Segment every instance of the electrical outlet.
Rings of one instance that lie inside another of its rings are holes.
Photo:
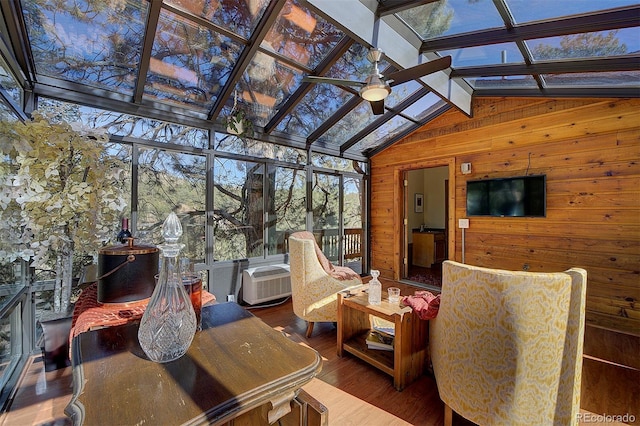
[[[227,301],[230,302],[235,302],[235,296],[233,294],[229,294],[228,296],[227,294]]]
[[[459,228],[464,229],[469,228],[469,219],[459,219]]]

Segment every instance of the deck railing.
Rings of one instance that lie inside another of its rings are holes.
[[[338,259],[340,241],[340,237],[337,229],[327,229],[325,230],[314,230],[313,232],[320,247],[325,255],[329,260],[334,261]],[[343,238],[343,255],[345,260],[358,259],[362,257],[362,228],[345,228]]]

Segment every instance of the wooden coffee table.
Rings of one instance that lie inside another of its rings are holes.
[[[393,377],[395,387],[399,392],[425,372],[428,355],[428,322],[420,319],[412,311],[411,307],[402,307],[398,304],[390,304],[386,296],[386,290],[383,290],[383,299],[380,305],[369,305],[367,293],[358,289],[356,294],[338,293],[337,350],[340,357],[346,352],[352,354]],[[367,335],[371,329],[371,316],[378,317],[392,322],[395,326],[394,351],[388,351],[369,349],[365,341]],[[395,283],[381,280],[385,289]]]

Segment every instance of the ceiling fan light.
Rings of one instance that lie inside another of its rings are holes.
[[[366,80],[366,84],[360,91],[360,96],[364,99],[368,101],[373,102],[379,101],[384,99],[390,94],[391,90],[390,86],[385,82],[383,82],[377,75],[371,75]]]

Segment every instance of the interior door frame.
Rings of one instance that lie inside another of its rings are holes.
[[[447,202],[445,208],[448,215],[445,221],[447,248],[447,259],[455,259],[455,226],[454,228],[456,210],[455,205],[455,196],[457,165],[456,158],[452,157],[447,159],[430,160],[398,166],[394,171],[395,189],[394,199],[398,201],[395,205],[393,216],[399,220],[394,220],[394,232],[398,237],[394,243],[394,251],[400,255],[395,259],[394,274],[394,279],[399,281],[405,278],[408,272],[408,210],[413,207],[413,201],[408,193],[406,182],[407,182],[408,171],[448,166],[448,181]]]

